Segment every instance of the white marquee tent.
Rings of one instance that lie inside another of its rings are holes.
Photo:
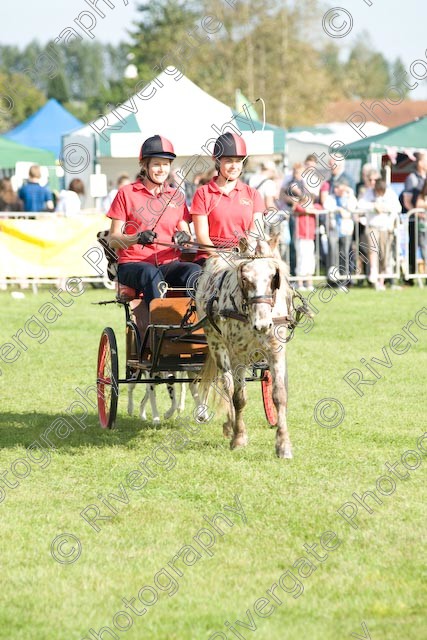
[[[241,133],[246,141],[249,155],[269,155],[275,153],[284,154],[285,130],[251,118],[247,110],[243,110],[239,114],[201,89],[186,77],[175,70],[175,75],[164,72],[147,84],[135,87],[136,93],[125,102],[113,108],[94,122],[76,130],[63,138],[63,165],[68,178],[78,173],[84,180],[84,173],[91,174],[97,164],[101,166],[101,171],[114,180],[119,173],[128,172],[132,177],[138,170],[137,160],[142,141],[151,135],[160,134],[172,141],[179,160],[176,164],[181,166],[193,164],[194,171],[206,170],[207,163],[201,159],[197,166],[197,158],[211,156],[214,139],[222,132],[233,129]],[[262,105],[260,101],[258,111],[262,112]]]

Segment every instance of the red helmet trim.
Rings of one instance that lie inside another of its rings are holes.
[[[234,133],[232,133],[232,134],[235,144],[236,151],[236,155],[239,156],[245,157],[247,154],[245,142],[242,137]]]
[[[159,136],[159,137],[161,141],[162,148],[164,152],[168,152],[174,154],[175,154],[173,146],[171,142],[167,139],[162,136]]]

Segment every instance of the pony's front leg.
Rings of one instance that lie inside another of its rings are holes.
[[[219,391],[216,386],[216,392],[220,394],[225,401],[227,408],[227,420],[223,424],[223,433],[224,437],[229,438],[231,437],[234,431],[235,417],[235,413],[233,404],[234,386],[233,377],[231,371],[226,371],[222,373],[221,378],[222,387]]]
[[[287,426],[287,409],[288,399],[287,376],[286,356],[282,353],[276,355],[276,359],[269,362],[273,383],[272,390],[272,397],[277,413],[278,418],[277,422],[276,443],[276,453],[278,457],[292,459],[292,448]]]
[[[248,443],[248,438],[245,424],[243,418],[243,411],[246,404],[245,373],[244,371],[234,376],[234,387],[232,399],[234,410],[233,438],[230,444],[231,449],[234,449],[246,446]],[[236,371],[235,367],[232,371]]]
[[[220,349],[217,344],[216,350],[210,345],[211,351],[215,352],[218,376],[212,381],[211,388],[218,393],[227,406],[227,420],[223,424],[223,435],[227,438],[231,437],[234,430],[235,415],[233,403],[234,384],[228,352],[224,349]],[[206,400],[202,403],[206,405]]]

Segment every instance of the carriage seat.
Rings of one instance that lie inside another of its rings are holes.
[[[154,352],[156,344],[162,334],[162,347],[160,351],[162,355],[185,357],[195,353],[203,354],[207,353],[207,344],[203,329],[199,328],[190,334],[186,336],[184,331],[180,326],[183,319],[193,301],[188,297],[181,296],[173,296],[160,299],[155,299],[150,303],[149,314],[149,323],[151,327],[151,348]],[[165,333],[163,326],[174,325],[179,329],[167,329]],[[194,324],[198,321],[197,315],[195,311],[192,320]]]

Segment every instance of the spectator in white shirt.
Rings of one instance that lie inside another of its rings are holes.
[[[102,202],[102,206],[104,211],[108,213],[114,199],[118,192],[120,188],[130,183],[130,179],[127,174],[123,174],[118,177],[117,182],[117,186],[109,191],[109,192]]]
[[[374,284],[377,290],[384,290],[384,273],[389,269],[390,259],[389,261],[391,247],[393,239],[393,231],[397,225],[401,208],[398,197],[392,189],[386,186],[386,182],[382,179],[377,179],[374,187],[367,190],[364,195],[358,202],[358,208],[366,213],[367,219],[367,233],[369,240],[369,249],[370,270],[369,281]]]
[[[67,217],[77,215],[81,212],[82,203],[82,199],[85,193],[84,184],[81,179],[76,178],[71,181],[67,190],[62,190],[59,194],[58,200],[55,211],[61,215]]]

